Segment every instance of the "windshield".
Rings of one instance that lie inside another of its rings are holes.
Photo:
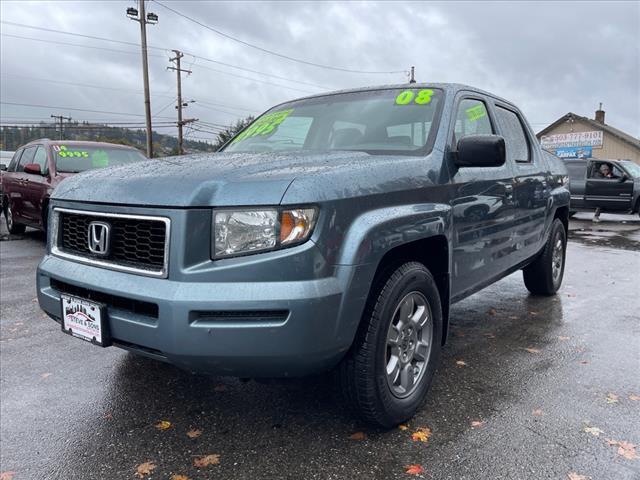
[[[363,151],[374,154],[415,154],[423,152],[435,131],[433,127],[443,95],[439,89],[412,88],[336,94],[297,101],[282,105],[264,114],[238,135],[223,150],[229,152],[270,152],[320,150],[344,150]]]
[[[640,178],[640,165],[630,161],[625,161],[621,162],[627,171],[631,174],[633,178]]]
[[[57,172],[68,173],[76,173],[93,169],[126,164],[147,159],[141,153],[134,149],[113,147],[97,146],[89,144],[84,145],[73,144],[75,145],[53,145],[53,153]]]

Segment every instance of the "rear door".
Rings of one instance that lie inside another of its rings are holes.
[[[499,167],[459,167],[451,180],[454,185],[454,197],[452,201],[453,217],[453,255],[452,296],[462,296],[485,285],[509,267],[511,261],[511,232],[514,218],[513,203],[513,175],[509,163]],[[464,94],[457,99],[450,146],[454,152],[459,138],[469,135],[496,133],[495,120],[488,109],[486,97],[475,94]]]
[[[513,206],[515,215],[513,234],[513,256],[514,264],[522,262],[536,254],[541,247],[545,231],[545,222],[549,206],[550,190],[538,149],[533,148],[533,135],[525,123],[521,114],[514,107],[496,101],[496,115],[499,132],[505,139],[507,161],[514,170]]]
[[[585,208],[584,200],[588,162],[584,160],[569,160],[564,162],[569,175],[569,186],[571,194],[571,201],[570,206],[571,210]]]
[[[11,186],[11,191],[9,197],[9,202],[10,202],[14,219],[21,221],[28,220],[29,217],[25,215],[24,197],[26,190],[26,178],[27,174],[23,171],[26,164],[33,163],[33,159],[37,148],[36,146],[25,147],[20,158],[15,167],[15,171],[12,173]]]
[[[585,203],[587,207],[592,208],[600,207],[604,210],[613,211],[623,211],[630,210],[631,206],[633,191],[633,180],[625,177],[625,173],[613,162],[593,160],[590,165],[588,173],[589,177],[586,182],[585,193]],[[598,173],[603,164],[608,164],[612,170],[613,178],[602,178]]]

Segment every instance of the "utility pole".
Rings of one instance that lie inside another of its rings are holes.
[[[68,120],[66,121],[71,122],[72,118],[71,117],[67,117],[60,115],[53,115],[52,113],[51,118],[53,118],[59,120],[60,124],[60,129],[59,140],[63,140],[63,120]]]
[[[411,66],[410,73],[410,78],[409,83],[411,84],[416,83],[415,76],[415,67],[413,66]]]
[[[195,119],[190,119],[187,121],[183,121],[182,114],[182,109],[186,107],[188,104],[182,102],[181,77],[181,73],[184,72],[191,74],[191,70],[181,69],[181,58],[185,55],[178,50],[172,50],[177,55],[173,58],[169,58],[171,62],[175,62],[176,67],[172,66],[167,67],[168,70],[172,70],[176,72],[177,80],[177,105],[176,107],[178,116],[178,120],[177,124],[178,128],[178,155],[184,155],[183,142],[183,126],[187,123],[195,121]]]
[[[158,21],[158,16],[153,13],[146,14],[145,9],[145,0],[138,0],[139,11],[135,8],[131,7],[127,9],[127,16],[140,24],[141,34],[142,59],[145,107],[147,138],[147,154],[148,158],[153,158],[153,152],[151,113],[148,68],[146,29],[146,24],[156,24]]]

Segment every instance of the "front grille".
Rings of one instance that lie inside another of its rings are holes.
[[[165,256],[165,245],[167,241],[167,224],[163,220],[140,217],[132,218],[128,216],[87,214],[71,212],[62,210],[59,213],[59,225],[58,248],[61,252],[82,257],[125,267],[156,272],[164,271],[166,261]],[[109,251],[107,256],[95,255],[89,250],[89,224],[94,221],[108,223],[111,228]]]
[[[69,284],[52,278],[50,282],[51,288],[59,292],[106,304],[108,308],[114,308],[140,315],[154,318],[158,318],[159,309],[157,304],[128,298],[88,289]]]

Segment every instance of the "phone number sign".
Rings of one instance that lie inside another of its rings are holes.
[[[588,146],[592,147],[601,148],[603,144],[603,131],[575,132],[542,136],[541,141],[542,148],[546,150],[554,150],[559,148]]]

